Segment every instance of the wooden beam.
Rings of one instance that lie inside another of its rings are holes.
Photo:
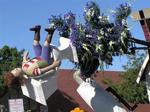
[[[144,14],[146,19],[149,18],[150,18],[150,8],[145,8],[147,9],[143,9]]]
[[[132,19],[135,21],[139,21],[139,20],[147,19],[150,18],[150,8],[146,8],[137,12],[133,12],[133,13],[131,13],[131,15],[130,15]],[[142,13],[144,13],[142,14]],[[144,15],[142,16],[142,15]],[[143,17],[144,16],[144,17]]]
[[[141,20],[141,16],[140,18],[139,12],[133,12],[135,13],[131,13],[131,15],[130,15],[133,20],[136,21]]]
[[[136,104],[132,106],[131,106],[118,94],[113,88],[109,87],[105,90],[112,93],[124,106],[128,108],[128,110],[132,111],[136,109],[137,108],[137,104]]]

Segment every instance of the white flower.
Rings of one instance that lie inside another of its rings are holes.
[[[90,17],[91,13],[91,11],[89,9],[86,13],[86,16],[89,17]]]
[[[100,30],[100,34],[103,35],[104,35],[104,31],[102,30]]]
[[[110,20],[110,16],[107,16],[107,20]]]
[[[106,38],[108,35],[108,33],[105,33]]]
[[[126,33],[124,31],[122,32],[121,33],[121,37],[126,37]]]
[[[103,45],[100,44],[99,46],[99,50],[103,50]]]
[[[91,8],[90,10],[91,16],[94,16],[95,10],[94,12],[94,8]]]
[[[116,13],[116,11],[111,9],[110,10],[109,9],[110,13]]]
[[[100,19],[102,19],[102,16],[97,17]]]
[[[115,42],[114,41],[110,41],[109,44],[111,47],[112,47]]]
[[[84,12],[87,12],[86,8],[84,8]]]
[[[114,29],[111,28],[108,28],[107,31],[110,32]]]
[[[54,23],[54,22],[51,22],[50,26],[56,25]]]
[[[98,38],[98,40],[100,40],[104,37],[99,35]]]
[[[123,25],[127,25],[127,21],[124,19],[122,19],[122,23]]]
[[[92,35],[86,35],[86,37],[92,37]]]
[[[132,29],[128,27],[127,30],[131,31],[130,30]]]

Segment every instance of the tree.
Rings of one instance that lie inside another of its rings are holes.
[[[17,48],[10,48],[10,47],[6,45],[1,49],[0,50],[0,75],[4,73],[5,71],[9,71],[14,68],[16,67],[20,67],[21,65],[22,59],[22,55],[24,50],[18,51]]]
[[[18,51],[17,48],[12,48],[6,45],[4,46],[2,46],[4,47],[0,49],[0,94],[2,95],[4,91],[5,87],[4,88],[3,77],[3,73],[11,70],[14,68],[19,67],[21,67],[22,57],[22,53],[23,55],[24,50]]]
[[[140,54],[136,53],[138,54],[134,56],[129,56],[128,59],[128,63],[124,66],[125,72],[122,76],[121,74],[122,80],[121,82],[117,84],[113,84],[111,85],[113,89],[115,89],[118,94],[124,99],[128,102],[133,103],[147,103],[148,101],[147,93],[146,89],[146,85],[144,81],[139,84],[136,83],[136,79],[141,66],[145,57],[145,55],[144,54]]]

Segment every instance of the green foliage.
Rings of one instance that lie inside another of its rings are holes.
[[[18,51],[17,48],[10,48],[9,46],[5,45],[6,46],[2,46],[4,47],[0,49],[0,90],[4,88],[3,81],[3,73],[6,72],[7,72],[13,69],[13,68],[20,67],[21,65],[22,59],[22,55],[24,51],[25,50]]]
[[[121,74],[122,80],[121,82],[117,84],[113,84],[111,85],[117,92],[120,96],[124,98],[127,102],[134,103],[147,103],[148,101],[147,93],[146,88],[145,82],[142,82],[139,84],[136,83],[136,79],[145,56],[144,54],[138,54],[135,56],[129,56],[127,65],[124,66],[125,72],[122,76]]]
[[[17,48],[10,48],[10,47],[5,45],[4,47],[0,49],[0,74],[1,76],[4,72],[12,70],[14,68],[22,66],[21,65],[22,59],[22,55],[24,50],[18,51]]]
[[[4,89],[3,78],[1,74],[0,76],[0,90],[3,89]]]

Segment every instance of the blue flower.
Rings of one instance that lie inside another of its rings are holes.
[[[87,3],[84,9],[84,17],[87,25],[88,24],[89,24],[93,27],[97,27],[97,23],[99,22],[100,10],[98,6],[95,2],[91,1],[93,2],[87,2]]]
[[[69,12],[68,13],[64,15],[64,19],[67,25],[70,26],[74,25],[75,23],[75,13],[74,15],[71,11]]]
[[[76,20],[75,15],[71,11],[66,14],[62,17],[60,15],[58,16],[53,16],[49,19],[50,23],[54,25],[54,28],[56,28],[61,36],[65,37],[70,39],[73,45],[76,47],[79,60],[79,64],[78,62],[79,67],[84,75],[88,74],[87,75],[87,77],[91,77],[90,76],[97,68],[100,64],[95,66],[93,69],[93,64],[95,65],[95,61],[105,63],[111,65],[113,60],[113,56],[116,56],[124,54],[128,54],[132,51],[130,49],[132,46],[129,40],[132,36],[127,25],[127,21],[126,20],[129,15],[131,11],[130,5],[126,4],[122,4],[116,9],[116,13],[113,16],[115,21],[114,22],[110,22],[107,15],[106,17],[105,15],[100,13],[100,9],[96,3],[94,2],[88,2],[85,7],[84,12],[84,16],[85,22],[84,24],[80,23],[76,23],[75,18]]]

